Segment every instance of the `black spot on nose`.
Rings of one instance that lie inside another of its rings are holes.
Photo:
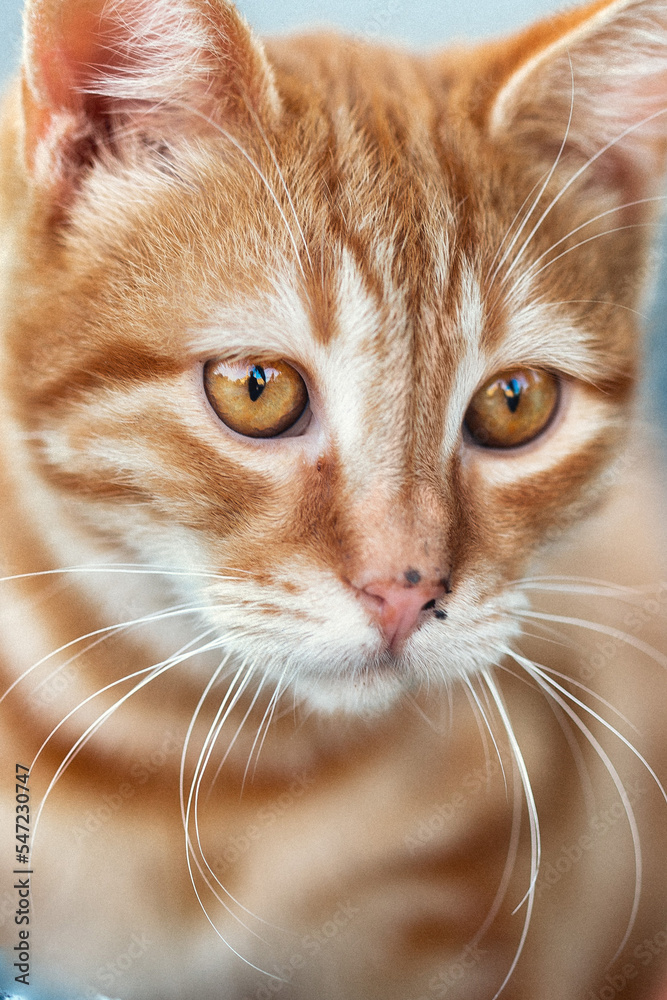
[[[421,610],[429,610],[435,607],[435,599],[432,599],[423,605]]]
[[[421,574],[415,569],[408,569],[404,574],[406,581],[411,585],[418,585],[421,581]]]

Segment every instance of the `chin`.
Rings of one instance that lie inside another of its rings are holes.
[[[391,668],[376,666],[356,675],[344,674],[338,677],[304,676],[297,678],[293,684],[296,699],[302,702],[307,708],[325,715],[343,714],[350,716],[376,716],[387,712],[397,705],[408,692],[417,690],[420,685],[413,676],[401,673],[397,664]]]

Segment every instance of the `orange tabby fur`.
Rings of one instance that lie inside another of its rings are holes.
[[[659,517],[632,418],[639,357],[637,320],[666,151],[667,9],[661,0],[607,0],[552,18],[507,41],[424,57],[324,34],[260,44],[224,1],[30,0],[23,73],[5,101],[2,126],[3,326],[2,415],[3,566],[2,586],[5,778],[40,751],[31,779],[34,808],[56,774],[34,841],[33,976],[72,997],[98,992],[127,1000],[285,997],[330,1000],[451,998],[573,1000],[617,994],[648,999],[665,974],[660,935],[667,930],[667,804],[641,760],[584,707],[607,718],[666,781],[664,579]],[[314,420],[302,436],[254,442],[223,428],[202,397],[201,364],[216,357],[290,358],[307,378]],[[538,440],[509,455],[470,446],[460,435],[468,400],[492,373],[521,365],[554,370],[565,376],[561,413]],[[432,588],[446,579],[446,622],[423,618],[397,654],[389,654],[365,596],[373,581],[401,581],[412,566]],[[179,802],[180,751],[186,743],[185,800],[221,702],[239,690],[205,772],[198,809],[201,852],[191,814],[193,892]],[[70,748],[152,667],[215,631],[223,651],[170,667],[108,715],[70,761]],[[534,571],[612,581],[636,589],[587,594],[531,591],[516,582]],[[550,700],[508,647],[570,677]],[[553,635],[528,616],[527,591],[535,609],[591,621],[592,629],[546,619]],[[529,781],[541,830],[541,864],[526,802]],[[644,867],[636,877],[637,854],[621,792],[636,823]],[[112,628],[190,602],[170,615],[114,632]],[[3,819],[3,858],[13,857],[14,829]],[[2,945],[13,948],[16,927],[5,920]],[[13,898],[8,862],[0,894]],[[275,685],[288,691],[273,714]]]

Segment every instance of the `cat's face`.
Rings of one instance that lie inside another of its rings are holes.
[[[517,581],[535,554],[587,511],[624,428],[634,372],[636,287],[645,249],[644,206],[623,207],[652,193],[632,147],[589,161],[608,140],[598,119],[589,143],[583,125],[596,94],[571,97],[568,61],[551,37],[533,40],[537,54],[557,46],[532,75],[500,46],[475,61],[408,58],[329,38],[269,48],[268,61],[225,6],[240,35],[242,94],[221,116],[192,94],[170,113],[97,83],[106,96],[93,106],[77,102],[36,127],[26,292],[13,302],[11,392],[20,423],[28,431],[39,476],[90,537],[110,541],[127,559],[182,571],[174,586],[224,638],[224,648],[326,706],[381,704],[401,690],[478,671],[498,661],[519,631]],[[555,121],[536,127],[528,92],[542,105]],[[619,135],[625,121],[620,111],[606,126]],[[658,156],[652,132],[640,154]],[[586,68],[587,39],[573,57]],[[639,117],[652,112],[651,96],[640,104]],[[97,115],[95,130],[80,126]]]

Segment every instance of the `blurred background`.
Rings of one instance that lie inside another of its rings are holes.
[[[512,30],[563,5],[556,0],[477,0],[473,3],[451,0],[339,0],[334,9],[330,0],[237,0],[237,4],[259,34],[281,33],[305,26],[335,26],[367,39],[389,38],[411,47],[430,47],[442,45],[454,39],[472,39],[493,36]],[[646,362],[648,380],[644,410],[651,420],[667,425],[667,239],[664,232],[656,247],[656,283],[651,297],[646,306],[649,346]],[[17,65],[20,51],[21,1],[17,0],[0,0],[0,84],[6,79]]]

